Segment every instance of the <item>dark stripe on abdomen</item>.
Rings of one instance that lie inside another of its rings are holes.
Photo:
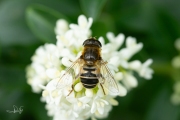
[[[96,87],[97,84],[93,84],[90,86],[86,84],[84,84],[82,83],[85,88],[91,89],[95,87]]]
[[[83,70],[88,71],[95,71],[97,69],[93,67],[84,67]]]
[[[96,77],[90,78],[92,77],[80,76],[81,80],[81,82],[85,88],[89,88],[90,89],[96,87],[96,86],[99,81]],[[85,77],[87,78],[82,78]]]
[[[79,77],[81,78],[81,82],[85,84],[89,84],[89,85],[93,84],[97,84],[99,82],[98,79],[94,79],[86,78]]]
[[[90,89],[96,87],[96,86],[99,81],[96,75],[97,74],[95,74],[91,71],[95,71],[97,69],[94,67],[84,67],[83,70],[86,71],[88,72],[86,72],[81,74],[80,77],[81,82],[85,88],[89,88]]]

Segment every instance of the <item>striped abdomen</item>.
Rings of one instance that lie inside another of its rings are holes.
[[[91,89],[95,87],[96,87],[97,83],[99,82],[97,77],[96,74],[95,74],[91,72],[96,70],[96,69],[92,67],[87,67],[82,69],[86,72],[84,74],[83,72],[80,76],[81,81],[84,87],[87,88]]]

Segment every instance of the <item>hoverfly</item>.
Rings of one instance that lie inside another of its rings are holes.
[[[66,71],[59,79],[57,86],[58,87],[62,88],[68,85],[72,85],[72,90],[68,95],[74,90],[74,85],[72,84],[76,81],[74,80],[80,79],[81,82],[84,88],[88,89],[92,89],[95,88],[99,83],[102,88],[104,95],[106,95],[104,88],[105,87],[108,91],[113,93],[118,94],[119,91],[118,86],[113,76],[107,66],[107,62],[104,61],[101,56],[101,48],[102,46],[100,42],[94,38],[90,38],[86,40],[85,40],[83,44],[83,46],[84,46],[80,57],[75,61],[72,64]]]

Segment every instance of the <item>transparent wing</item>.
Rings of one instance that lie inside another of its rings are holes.
[[[82,61],[81,59],[77,59],[76,61],[72,63],[72,65],[68,68],[66,69],[65,73],[62,74],[58,81],[57,85],[56,86],[57,88],[61,88],[61,89],[68,86],[72,85],[76,79],[78,79],[80,72]]]
[[[101,85],[102,83],[103,87],[104,87],[110,92],[114,94],[118,94],[119,93],[119,89],[116,81],[110,71],[106,64],[108,63],[106,61],[105,63],[102,59],[102,61],[100,61],[98,67],[99,65],[99,73],[98,77],[99,75],[99,81]]]

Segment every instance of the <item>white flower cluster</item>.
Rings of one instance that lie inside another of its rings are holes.
[[[95,120],[97,118],[103,118],[107,117],[109,112],[114,105],[118,105],[118,102],[114,99],[117,95],[110,94],[104,95],[102,88],[99,84],[93,89],[88,89],[84,88],[79,80],[76,80],[74,84],[74,90],[71,85],[67,86],[62,89],[57,87],[60,75],[64,74],[64,69],[68,67],[73,63],[68,60],[74,61],[80,56],[82,48],[82,43],[91,36],[91,32],[90,28],[92,24],[93,20],[92,18],[87,19],[84,15],[80,15],[78,19],[78,24],[68,24],[67,21],[62,19],[58,20],[55,29],[57,36],[57,41],[56,45],[51,44],[47,44],[38,48],[35,54],[32,58],[32,63],[27,69],[27,74],[28,82],[32,87],[34,92],[40,92],[43,88],[43,94],[42,100],[46,102],[46,108],[48,111],[48,115],[53,116],[53,119],[56,120],[62,119],[63,120],[84,120],[90,118],[90,117]],[[115,79],[118,83],[119,91],[119,96],[125,96],[128,90],[137,86],[137,80],[133,74],[134,72],[138,73],[140,77],[147,79],[151,79],[152,77],[153,70],[149,67],[152,63],[152,59],[148,59],[146,62],[142,63],[139,60],[129,61],[133,55],[140,51],[143,47],[142,43],[137,43],[135,38],[129,37],[125,38],[122,33],[115,37],[113,33],[109,32],[107,36],[109,43],[105,44],[105,41],[103,37],[98,38],[102,45],[102,58],[108,62],[108,66],[113,74]],[[120,49],[120,48],[125,41],[125,48]]]
[[[180,105],[180,73],[179,75],[180,71],[180,54],[179,55],[173,58],[172,62],[172,66],[176,69],[177,73],[177,74],[174,75],[174,79],[176,80],[176,84],[175,82],[173,89],[174,89],[174,92],[172,96],[171,95],[171,100],[173,104],[178,105]],[[175,42],[175,47],[179,52],[180,53],[180,39],[177,39]]]
[[[34,56],[32,56],[31,61],[32,59],[32,64],[28,66],[26,70],[27,72],[26,76],[28,80],[27,82],[31,85],[33,92],[34,92],[38,93],[42,91],[42,88],[41,90],[40,85],[46,85],[51,79],[56,78],[60,75],[60,71],[63,70],[61,62],[59,59],[60,57],[60,53],[57,46],[53,44],[45,44],[44,46],[40,46],[36,51]]]

